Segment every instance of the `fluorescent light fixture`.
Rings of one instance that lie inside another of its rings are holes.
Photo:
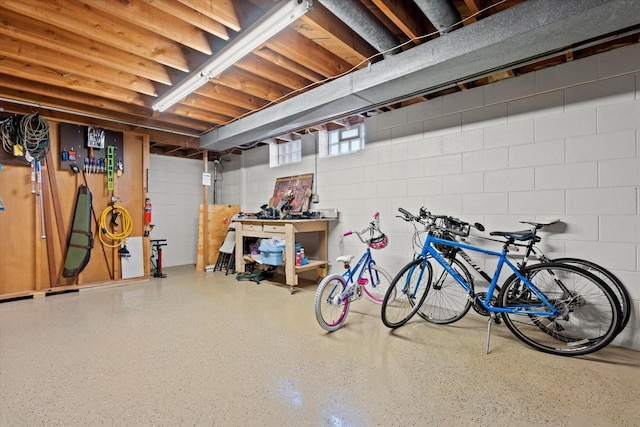
[[[159,98],[152,105],[153,110],[164,111],[199,88],[231,66],[243,57],[260,46],[308,11],[312,5],[312,0],[282,0],[255,23],[248,28],[228,44],[201,67],[187,76],[182,82]]]

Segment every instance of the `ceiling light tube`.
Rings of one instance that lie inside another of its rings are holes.
[[[312,5],[312,0],[281,0],[278,4],[257,21],[228,44],[213,57],[197,70],[193,72],[175,87],[159,98],[152,105],[153,110],[163,111],[176,103],[207,83],[209,79],[216,77],[243,57],[260,46],[308,11]]]

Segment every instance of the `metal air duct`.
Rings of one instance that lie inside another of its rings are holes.
[[[450,0],[413,0],[441,34],[449,32],[457,28],[459,23],[461,20],[461,16]]]
[[[318,0],[322,5],[343,22],[372,46],[386,57],[392,55],[402,52],[402,49],[397,47],[400,43],[394,35],[375,17],[371,11],[367,8],[358,0]]]

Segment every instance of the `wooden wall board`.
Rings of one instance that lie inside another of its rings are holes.
[[[215,264],[217,259],[219,250],[225,239],[231,219],[240,212],[240,205],[229,205],[209,204],[208,206],[208,235],[206,240],[208,244],[208,259],[204,261],[204,241],[203,236],[204,226],[203,219],[204,205],[200,205],[199,212],[199,225],[197,258],[196,267],[196,271],[204,271],[206,266]]]
[[[106,174],[89,174],[84,176],[62,168],[60,162],[59,123],[49,120],[51,144],[50,149],[54,165],[45,163],[45,168],[54,168],[58,194],[49,191],[49,208],[52,225],[46,239],[56,239],[52,249],[47,247],[47,241],[40,238],[40,213],[35,196],[31,193],[30,168],[4,163],[0,179],[5,210],[0,212],[0,296],[48,289],[50,272],[48,262],[50,258],[55,262],[59,275],[56,285],[60,287],[76,285],[90,286],[96,283],[108,284],[120,280],[120,260],[116,249],[104,248],[98,237],[93,217],[92,228],[95,242],[90,261],[82,273],[76,278],[61,278],[65,253],[60,247],[59,240],[67,241],[68,236],[59,237],[58,221],[62,221],[62,229],[69,233],[78,185],[86,183],[92,192],[94,213],[99,217],[111,200],[112,192],[106,190]],[[144,212],[144,165],[149,153],[142,134],[127,132],[123,134],[123,149],[125,161],[125,173],[116,179],[116,196],[120,199],[118,203],[130,213],[133,223],[132,237],[144,235],[143,216]],[[53,200],[56,196],[60,212],[55,210]],[[149,275],[148,262],[144,274]],[[148,238],[144,238],[145,245],[148,245]],[[48,255],[53,250],[53,256]]]

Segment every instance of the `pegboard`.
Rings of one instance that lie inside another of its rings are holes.
[[[60,140],[60,159],[61,169],[71,169],[72,164],[76,164],[80,171],[85,171],[85,158],[90,158],[90,148],[87,146],[88,142],[89,128],[85,126],[61,123],[59,128]],[[105,139],[104,148],[93,148],[93,157],[97,163],[101,158],[106,168],[107,146],[115,146],[115,152],[114,161],[117,166],[119,161],[124,162],[124,153],[123,134],[120,132],[105,130]],[[95,168],[90,173],[106,173],[106,169],[102,170]],[[72,160],[71,152],[75,153]],[[67,153],[66,157],[61,153]]]

